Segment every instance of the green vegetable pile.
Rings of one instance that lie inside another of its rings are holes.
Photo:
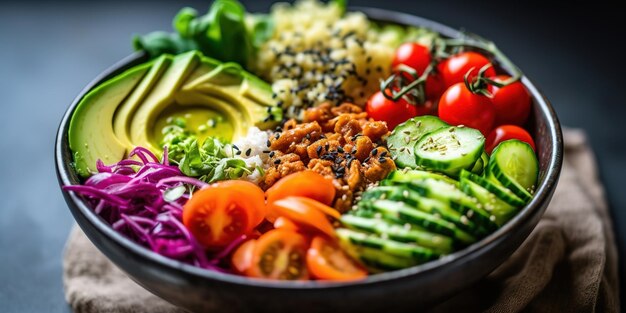
[[[164,137],[162,142],[162,146],[166,146],[168,150],[168,157],[171,163],[177,164],[182,173],[190,177],[196,177],[203,181],[210,183],[222,180],[237,179],[252,172],[241,158],[230,157],[229,155],[233,155],[232,146],[224,143],[220,139],[213,137],[208,137],[201,143],[194,133],[186,129],[184,119],[178,118],[164,129]]]

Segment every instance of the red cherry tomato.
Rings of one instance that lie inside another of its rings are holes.
[[[396,126],[413,117],[426,114],[427,108],[424,108],[409,104],[406,100],[400,99],[395,102],[386,98],[380,91],[370,97],[366,105],[366,110],[369,116],[374,119],[380,121],[385,121],[389,129],[392,130]]]
[[[527,131],[520,127],[515,125],[503,125],[494,129],[489,135],[486,140],[485,146],[487,154],[491,154],[493,150],[500,143],[504,141],[512,139],[516,139],[525,142],[529,144],[534,151],[535,149],[535,144],[531,135]]]
[[[463,52],[455,55],[442,62],[438,68],[441,74],[445,87],[449,87],[459,82],[463,82],[465,76],[468,71],[472,70],[472,74],[468,77],[470,82],[476,75],[482,67],[491,63],[485,56],[475,52],[467,51],[469,52]],[[485,75],[487,77],[495,76],[495,71],[493,67],[486,70]]]
[[[420,44],[411,42],[408,42],[403,44],[396,49],[394,58],[392,62],[392,68],[396,68],[398,65],[403,64],[410,67],[416,71],[418,75],[421,75],[427,67],[431,61],[431,58],[429,48]]]
[[[426,99],[433,101],[438,101],[441,96],[445,90],[445,86],[442,78],[439,73],[431,73],[427,78],[425,84],[425,93]]]
[[[482,134],[486,136],[492,128],[495,118],[495,109],[490,98],[482,95],[475,94],[468,90],[465,84],[461,82],[453,85],[445,91],[440,100],[438,108],[439,116],[442,120],[452,125],[463,125],[480,130]]]
[[[501,88],[489,84],[489,90],[493,95],[492,101],[494,104],[496,111],[496,125],[512,124],[515,125],[523,125],[526,121],[530,112],[531,102],[530,95],[524,86],[520,81],[516,82]],[[510,76],[504,75],[499,75],[492,78],[497,81],[502,82],[510,78]]]

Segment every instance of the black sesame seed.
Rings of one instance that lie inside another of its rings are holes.
[[[251,152],[251,148],[250,148],[246,150],[245,154],[246,156],[250,156]]]
[[[308,132],[305,136],[306,139],[309,140],[311,139],[311,136]]]
[[[235,150],[240,150],[237,145],[234,144],[232,145]]]
[[[277,165],[281,163],[281,160],[280,159],[276,159],[273,163]]]
[[[377,66],[376,69],[377,72],[381,73],[383,70],[384,69],[380,66]]]
[[[269,153],[269,157],[273,157],[275,155],[275,151],[270,151]]]
[[[325,146],[325,150],[328,151],[330,146],[329,146],[328,142]]]
[[[339,153],[344,153],[344,149],[342,147],[338,147],[337,150]]]
[[[320,155],[322,150],[322,146],[318,146],[316,149],[316,152],[318,156]]]
[[[363,163],[365,163],[369,161],[370,159],[370,157],[366,157],[363,161]]]
[[[269,150],[263,150],[262,152],[266,154],[272,152]]]
[[[270,140],[267,140],[266,142],[266,146],[269,147],[271,146],[271,144]]]
[[[385,157],[387,155],[387,151],[383,151],[380,155],[380,157]]]
[[[238,150],[235,154],[237,155],[241,155],[241,151]]]
[[[376,156],[378,152],[377,148],[375,148],[371,151],[371,155],[373,156]]]
[[[378,160],[379,163],[385,163],[386,159],[384,157],[380,157]]]

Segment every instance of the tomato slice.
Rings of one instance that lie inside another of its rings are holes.
[[[322,203],[318,201],[308,198],[300,197],[299,201],[300,201],[311,207],[316,209],[325,214],[334,218],[335,219],[339,219],[341,218],[341,214],[336,209]]]
[[[307,239],[302,235],[294,231],[283,229],[276,229],[268,232],[261,236],[256,242],[252,258],[252,265],[246,272],[247,276],[260,278],[286,280],[305,280],[309,278],[309,274],[306,264],[306,255],[308,247]]]
[[[276,201],[267,205],[270,213],[276,216],[283,216],[289,219],[293,222],[306,228],[316,230],[331,237],[335,236],[334,228],[326,217],[316,206],[311,204],[311,199],[300,197],[287,197],[287,198]]]
[[[233,254],[231,258],[231,263],[236,272],[243,274],[247,272],[252,265],[252,261],[256,244],[256,239],[251,239],[241,244]]]
[[[294,231],[298,231],[299,229],[297,225],[295,223],[283,216],[277,217],[273,225],[275,229],[284,229]]]
[[[308,269],[313,277],[324,280],[357,280],[367,277],[367,271],[357,264],[335,243],[323,237],[318,236],[313,239],[310,247],[307,252],[306,260]]]
[[[286,176],[281,179],[266,191],[267,198],[267,202],[270,203],[289,196],[297,196],[311,198],[328,205],[331,205],[335,197],[336,190],[331,180],[314,171],[307,170],[305,171],[297,172]]]
[[[265,214],[264,193],[259,187],[250,182],[233,180],[215,183],[194,193],[190,200],[186,203],[183,209],[183,223],[198,241],[202,245],[209,249],[217,249],[225,246],[243,234],[250,234],[257,225],[262,221]]]

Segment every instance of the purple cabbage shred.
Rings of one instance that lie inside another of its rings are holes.
[[[98,215],[111,225],[113,229],[139,244],[163,256],[203,268],[223,272],[229,272],[225,259],[247,237],[241,236],[219,252],[209,252],[198,243],[182,222],[182,210],[192,191],[206,187],[209,184],[194,178],[188,177],[181,173],[177,166],[169,164],[166,149],[162,163],[150,150],[138,146],[129,154],[129,158],[112,165],[106,165],[99,159],[96,165],[97,173],[88,178],[83,185],[63,186],[64,190],[74,192],[83,196]],[[185,186],[185,194],[175,199],[166,199],[165,192],[180,186]]]

